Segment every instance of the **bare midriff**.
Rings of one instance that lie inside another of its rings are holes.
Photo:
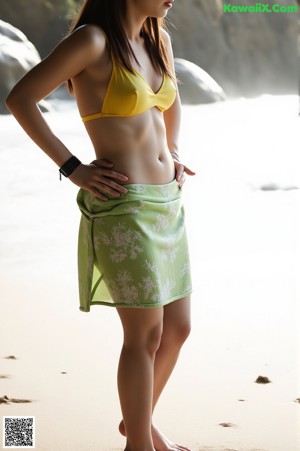
[[[174,179],[174,164],[169,150],[167,144],[163,113],[155,107],[138,116],[126,117],[112,117],[96,119],[85,123],[86,128],[94,147],[97,159],[106,159],[114,164],[114,170],[128,176],[128,183],[161,184],[168,183]]]
[[[175,174],[174,163],[167,145],[166,132],[163,114],[158,108],[154,107],[141,114],[129,117],[103,117],[85,122],[85,126],[94,148],[97,159],[106,159],[114,164],[114,170],[128,176],[128,183],[161,184],[168,183],[174,179]],[[82,116],[100,111],[107,87],[112,68],[110,59],[107,54],[100,65],[98,64],[74,78],[73,83],[79,111]]]

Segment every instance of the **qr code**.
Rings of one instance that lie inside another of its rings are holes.
[[[35,417],[31,416],[3,416],[3,428],[4,432],[3,437],[3,448],[35,448]]]

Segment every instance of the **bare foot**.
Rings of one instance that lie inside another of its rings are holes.
[[[157,427],[152,424],[152,437],[154,446],[156,451],[191,451],[190,449],[173,443],[169,441],[166,437],[161,434]],[[122,435],[126,437],[126,433],[124,424],[123,420],[122,420],[119,426],[119,430]]]

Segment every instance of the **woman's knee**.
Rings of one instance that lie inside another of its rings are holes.
[[[150,354],[150,355],[154,355],[160,346],[161,342],[162,335],[163,329],[163,322],[155,325],[148,329],[131,331],[124,334],[124,346],[128,349],[140,351],[141,350],[146,352]]]
[[[162,337],[163,329],[163,321],[162,321],[154,327],[146,334],[144,344],[145,348],[147,349],[149,353],[154,354],[156,353],[160,346]]]
[[[172,325],[168,325],[168,326],[165,331],[164,330],[166,336],[176,344],[180,346],[181,345],[186,341],[190,334],[191,330],[191,324],[190,320],[185,320],[187,321],[181,321]]]
[[[151,309],[147,311],[118,311],[123,325],[124,337],[124,346],[132,350],[143,350],[153,355],[158,349],[160,345],[163,331],[163,309],[155,309],[155,311]]]
[[[172,304],[165,309],[164,320],[164,325],[162,341],[169,342],[173,345],[181,346],[186,340],[190,336],[191,329],[190,301],[189,298],[185,298]]]

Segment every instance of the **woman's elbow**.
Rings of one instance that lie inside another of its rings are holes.
[[[20,90],[16,85],[10,92],[7,96],[5,100],[5,104],[7,108],[11,113],[15,115],[19,110],[25,111],[33,104],[37,103],[34,99],[33,100],[29,94],[24,92],[24,90]]]
[[[7,96],[5,100],[5,104],[7,109],[12,113],[19,101],[18,97],[15,92],[14,89],[12,89]]]

